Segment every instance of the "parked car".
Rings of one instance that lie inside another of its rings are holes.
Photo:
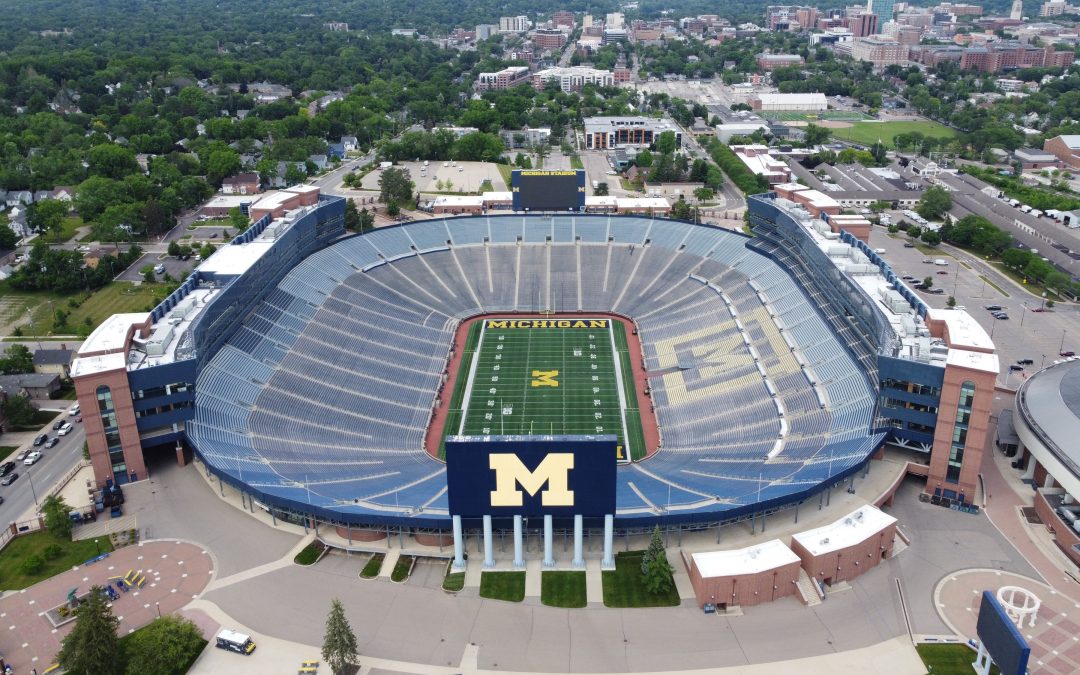
[[[1009,370],[1014,372],[1019,371],[1023,371],[1024,367],[1020,365],[1014,364],[1009,365]]]
[[[993,304],[989,304],[991,305],[986,305],[984,308],[989,311],[1000,311],[1004,308],[1002,306]]]
[[[936,295],[940,295],[945,294],[945,290],[941,288],[934,288],[930,290],[930,292]]]
[[[16,466],[15,462],[9,461],[0,465],[0,477],[8,475]]]
[[[42,453],[38,451],[31,452],[24,460],[23,465],[30,466],[34,464],[42,458]]]
[[[913,280],[916,278],[912,275],[904,275],[900,277],[902,278],[900,279],[907,281]]]
[[[68,411],[69,416],[76,416],[80,414],[81,408],[79,403],[75,403]]]
[[[1007,320],[1010,318],[1009,317],[1006,313],[1002,312],[997,312],[993,314],[993,317],[998,320]]]
[[[1059,356],[1064,357],[1071,357],[1075,356],[1075,352],[1070,350],[1066,351],[1063,351],[1059,352]]]
[[[58,436],[65,436],[69,434],[74,428],[72,424],[65,422],[58,431]]]
[[[906,248],[915,248],[915,244],[911,242],[905,242],[903,246]]]
[[[1,480],[0,481],[0,485],[4,486],[8,486],[12,484],[18,478],[19,474],[15,472],[10,473]]]
[[[1033,365],[1033,359],[1027,358],[1023,359],[1018,359],[1015,364],[1022,365]]]
[[[33,446],[36,447],[43,445],[48,439],[48,434],[41,434],[35,438],[33,442]]]
[[[59,430],[65,423],[65,421],[61,419],[59,419],[53,423],[52,428],[55,431]]]
[[[1045,308],[1041,307],[1036,307],[1038,308],[1032,308],[1030,311],[1037,313],[1041,313],[1047,311]]]
[[[163,274],[165,271],[165,267],[163,264],[159,263],[159,264],[155,265],[153,269],[154,273],[157,274]]]
[[[947,275],[949,272],[945,270],[940,270],[936,272],[936,274],[941,275]]]
[[[54,437],[49,439],[44,446],[46,449],[50,449],[56,446],[60,441],[58,437]]]
[[[29,449],[24,449],[17,454],[15,458],[15,462],[19,462],[23,461],[30,451]]]

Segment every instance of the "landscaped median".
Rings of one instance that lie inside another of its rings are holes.
[[[673,581],[666,591],[655,594],[651,593],[646,586],[646,578],[641,569],[642,560],[646,551],[630,551],[615,555],[616,570],[602,572],[603,597],[605,606],[616,608],[649,607],[663,607],[678,606],[681,601]]]
[[[366,579],[372,579],[378,577],[385,557],[385,553],[374,553],[372,556],[361,570],[359,574],[360,577]]]
[[[79,565],[103,553],[111,552],[113,548],[107,537],[76,541],[53,535],[45,530],[15,537],[0,552],[0,586],[5,590],[20,590]]]
[[[541,603],[548,606],[566,608],[584,608],[587,604],[586,575],[585,571],[543,571],[541,582]]]
[[[479,595],[484,598],[514,602],[521,602],[525,596],[525,587],[526,573],[522,571],[503,572],[499,571],[482,572]]]

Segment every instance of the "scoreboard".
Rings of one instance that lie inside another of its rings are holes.
[[[616,513],[616,437],[611,435],[582,436],[547,435],[543,436],[448,436],[445,443],[449,513],[465,517],[525,515],[582,516],[593,517]]]
[[[555,171],[537,170],[513,170],[511,179],[512,207],[514,211],[567,211],[584,212],[586,187],[584,170],[559,170]]]

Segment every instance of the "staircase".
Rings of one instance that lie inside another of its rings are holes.
[[[805,605],[811,607],[821,604],[822,600],[819,594],[815,583],[809,576],[804,569],[800,568],[799,578],[796,585],[800,596]]]

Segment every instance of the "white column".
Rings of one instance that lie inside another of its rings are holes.
[[[574,556],[572,562],[572,566],[577,568],[584,567],[583,550],[583,515],[574,515]]]
[[[523,540],[522,515],[516,515],[513,517],[514,539],[514,555],[513,566],[516,568],[524,568],[523,551]]]
[[[604,531],[603,550],[602,567],[607,568],[614,568],[615,564],[613,556],[613,514],[607,514],[604,518]]]
[[[484,558],[484,568],[494,568],[493,549],[492,520],[490,515],[483,515]]]
[[[452,519],[454,554],[454,558],[453,569],[458,571],[465,570],[464,549],[464,545],[461,520],[460,516],[454,515]]]
[[[1036,465],[1037,461],[1033,454],[1029,454],[1027,460],[1026,468],[1023,475],[1020,477],[1023,479],[1029,480],[1033,479]]]
[[[551,515],[544,515],[543,519],[544,523],[544,553],[543,566],[549,568],[554,566],[553,551],[553,524]]]

